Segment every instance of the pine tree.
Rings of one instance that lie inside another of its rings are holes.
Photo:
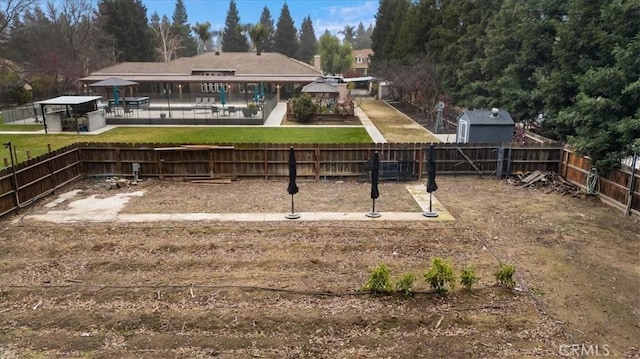
[[[407,10],[411,4],[409,0],[380,0],[377,14],[376,15],[376,23],[371,36],[372,44],[372,49],[374,53],[372,57],[372,65],[377,65],[393,59],[394,55],[393,50],[394,45],[401,27],[402,21]]]
[[[270,10],[265,6],[261,15],[260,19],[260,23],[265,30],[266,34],[264,39],[262,42],[262,52],[273,52],[275,47],[274,40],[274,22],[271,16]]]
[[[235,0],[230,0],[230,3],[225,22],[225,28],[222,37],[222,50],[226,52],[247,52],[249,49],[247,38],[244,33],[245,28],[240,24],[240,19]]]
[[[288,6],[285,2],[282,8],[277,24],[277,28],[275,32],[274,41],[274,51],[293,58],[296,55],[298,46],[297,31],[295,27],[293,19],[291,17]]]
[[[300,40],[298,52],[295,58],[306,63],[310,63],[317,51],[317,42],[312,22],[310,16],[307,16],[303,21],[301,25]]]
[[[353,45],[353,49],[356,50],[368,49],[371,48],[371,40],[370,35],[365,28],[361,21],[358,25]]]
[[[193,37],[190,34],[190,25],[188,22],[188,17],[186,8],[184,4],[183,0],[176,0],[176,2],[172,18],[172,31],[180,37],[181,47],[178,51],[178,57],[191,56],[195,55],[197,52],[197,44]]]
[[[101,0],[98,6],[100,21],[103,25],[103,30],[114,38],[114,51],[119,54],[118,61],[153,61],[153,41],[151,29],[148,24],[147,11],[141,0]]]

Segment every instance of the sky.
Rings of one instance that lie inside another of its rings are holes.
[[[311,17],[317,37],[323,34],[325,30],[329,30],[332,34],[339,36],[338,31],[343,30],[345,25],[357,27],[361,21],[366,29],[370,24],[375,25],[375,16],[378,6],[378,0],[369,1],[359,0],[287,0],[287,4],[295,26],[299,30],[303,19],[307,16]],[[183,0],[188,13],[188,22],[192,24],[210,22],[212,30],[223,29],[229,5],[229,0]],[[265,5],[269,10],[276,26],[285,0],[236,0],[239,15],[241,23],[257,23]],[[141,0],[147,9],[148,19],[156,11],[161,18],[165,14],[171,20],[175,6],[175,0]]]

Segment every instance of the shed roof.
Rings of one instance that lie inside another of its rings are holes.
[[[465,119],[472,125],[514,125],[514,122],[509,113],[505,110],[500,109],[497,116],[492,116],[492,111],[484,109],[477,109],[475,110],[468,110],[462,113],[459,118]]]
[[[99,99],[103,96],[59,96],[59,97],[37,102],[36,103],[43,105],[77,105],[91,102]]]

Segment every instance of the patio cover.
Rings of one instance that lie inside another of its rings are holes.
[[[328,94],[339,93],[338,89],[333,85],[325,82],[323,78],[318,78],[316,81],[306,85],[302,88],[301,92],[306,93],[319,93]]]
[[[65,106],[66,113],[69,114],[69,105],[71,107],[88,103],[95,102],[103,96],[58,96],[60,97],[53,98],[35,103],[40,104],[43,118],[43,122],[45,133],[48,133],[46,114],[45,107],[48,105],[54,105]],[[76,126],[77,124],[77,117],[76,119]]]
[[[118,87],[129,86],[138,85],[138,83],[136,82],[131,81],[118,78],[110,78],[103,80],[93,83],[88,86],[93,87],[114,87],[114,86]]]

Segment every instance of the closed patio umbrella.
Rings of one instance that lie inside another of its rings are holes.
[[[226,99],[225,86],[222,86],[220,89],[220,103],[224,106],[226,103]]]
[[[258,86],[256,85],[254,85],[254,92],[253,99],[254,103],[257,103],[259,99]]]
[[[289,170],[289,182],[287,191],[291,196],[291,212],[285,216],[288,219],[296,219],[300,218],[300,214],[295,213],[294,204],[294,195],[300,191],[296,183],[297,172],[296,167],[296,161],[294,149],[295,148],[291,147],[289,153],[289,158],[288,162]]]
[[[381,213],[376,212],[375,207],[375,202],[379,195],[378,185],[379,181],[379,172],[380,168],[379,155],[377,151],[376,150],[371,161],[371,191],[370,196],[372,200],[372,211],[365,214],[369,217],[376,218],[381,216]]]
[[[435,149],[433,144],[431,144],[428,151],[427,172],[427,177],[426,190],[429,194],[429,211],[423,213],[424,216],[429,217],[436,217],[439,215],[432,210],[432,193],[436,191],[438,187],[436,183],[436,172]]]
[[[264,91],[264,85],[262,81],[260,84],[260,98],[263,99],[264,99],[265,94]]]
[[[118,87],[114,85],[113,87],[113,91],[114,103],[116,106],[119,105],[119,92]]]

